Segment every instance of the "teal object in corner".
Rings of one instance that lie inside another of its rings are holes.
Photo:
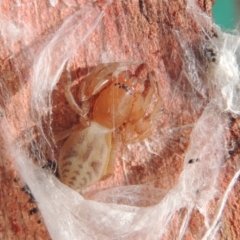
[[[213,7],[213,17],[216,24],[220,26],[223,30],[228,30],[233,29],[236,27],[238,19],[238,13],[237,8],[238,10],[237,1],[235,0],[215,0],[215,3]]]

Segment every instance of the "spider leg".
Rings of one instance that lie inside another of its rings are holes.
[[[77,114],[81,116],[82,122],[83,125],[88,126],[89,126],[90,122],[87,116],[88,112],[88,111],[81,109],[77,103],[76,102],[72,94],[71,89],[71,76],[69,72],[65,70],[64,75],[65,73],[64,78],[65,82],[64,86],[64,90],[65,96],[70,106]]]
[[[154,82],[153,76],[151,72],[150,71],[149,67],[146,63],[145,65],[146,68],[148,72],[147,76],[148,78],[147,82],[148,80],[150,84],[150,85],[149,89],[145,97],[145,100],[143,105],[143,109],[146,110],[147,110],[148,107],[152,100],[152,97],[154,93],[155,85],[156,83],[158,98],[157,96],[157,101],[153,110],[149,116],[151,116],[151,120],[155,115],[156,113],[159,109],[162,102],[160,90],[160,86],[159,81]]]
[[[71,135],[72,132],[76,131],[80,131],[84,129],[86,127],[81,123],[77,125],[76,125],[69,129],[64,131],[60,132],[59,133],[54,135],[54,140],[57,142],[61,140],[66,138]]]
[[[73,130],[69,129],[67,130],[66,130],[54,135],[54,139],[56,143],[57,142],[61,140],[66,138],[66,137],[70,136],[70,135],[72,131]]]
[[[126,144],[138,142],[143,140],[147,138],[151,135],[152,131],[151,130],[151,121],[149,117],[141,118],[136,122],[134,124],[131,122],[127,123],[124,128],[124,131],[121,131],[123,142],[128,143]]]
[[[148,73],[147,75],[148,79],[144,81],[146,89],[141,93],[139,93],[136,97],[135,103],[132,110],[132,114],[130,117],[130,121],[126,123],[125,127],[123,132],[121,133],[123,137],[123,141],[127,143],[132,143],[143,140],[151,135],[151,124],[153,119],[159,110],[160,106],[162,102],[160,91],[160,85],[158,81],[154,82],[153,76],[149,69],[148,64],[143,64],[146,68]],[[152,100],[153,95],[155,90],[156,87],[157,93],[157,99],[154,107],[150,114],[146,114],[147,111]]]

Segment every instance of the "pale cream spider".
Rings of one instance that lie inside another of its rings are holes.
[[[70,106],[76,113],[80,115],[80,124],[75,126],[71,129],[57,135],[56,140],[68,137],[60,150],[58,165],[58,169],[61,181],[65,184],[74,189],[80,189],[91,185],[100,180],[106,179],[113,173],[116,148],[119,142],[128,143],[136,142],[144,139],[150,136],[151,132],[151,123],[159,108],[160,102],[160,96],[159,83],[153,81],[153,77],[145,63],[140,64],[133,75],[129,70],[120,71],[124,67],[129,67],[133,64],[127,63],[116,63],[100,64],[84,78],[80,81],[78,97],[81,107],[76,102],[71,92],[71,82],[67,81],[65,89],[65,94]],[[156,89],[158,98],[153,109],[149,112],[149,106]],[[145,67],[147,79],[141,79],[138,75]]]

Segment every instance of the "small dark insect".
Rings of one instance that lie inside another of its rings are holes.
[[[194,159],[191,159],[187,162],[190,164],[192,164],[194,161]]]
[[[32,215],[36,213],[37,211],[38,213],[38,209],[39,208],[35,207],[29,211],[29,215]]]
[[[190,159],[188,162],[188,164],[191,164],[195,162],[199,162],[201,160],[198,158],[194,159]]]

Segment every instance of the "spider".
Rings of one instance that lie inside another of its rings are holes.
[[[140,141],[150,136],[151,132],[150,126],[153,119],[159,109],[160,103],[160,98],[159,96],[153,109],[148,113],[150,104],[155,91],[160,96],[159,84],[154,82],[153,77],[149,70],[148,65],[144,63],[138,64],[134,75],[128,70],[120,70],[134,64],[117,62],[113,63],[100,64],[85,77],[80,81],[79,86],[78,99],[81,104],[77,104],[71,92],[71,82],[69,77],[66,83],[64,92],[67,100],[70,106],[80,117],[80,123],[70,129],[55,136],[56,141],[68,137],[64,143],[60,150],[58,162],[58,170],[61,181],[73,189],[81,189],[90,186],[98,181],[103,180],[109,177],[113,174],[114,166],[114,160],[118,143],[122,142],[126,144]],[[145,67],[147,79],[140,78],[139,75]]]

